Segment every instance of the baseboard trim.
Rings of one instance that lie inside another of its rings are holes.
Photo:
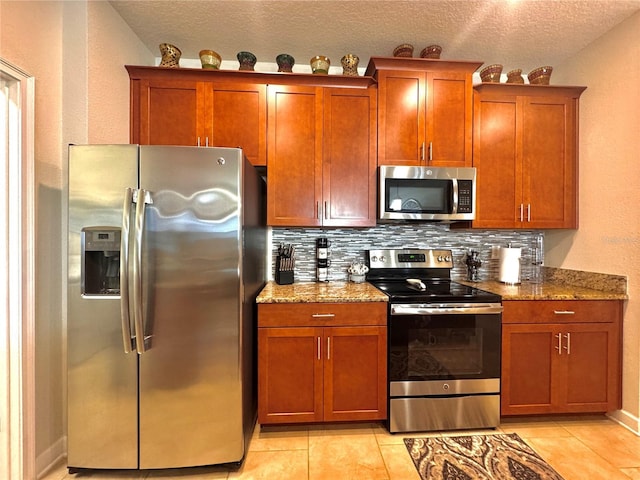
[[[640,436],[640,418],[631,414],[624,410],[618,410],[613,412],[609,412],[607,416],[614,421],[633,432],[636,435]]]
[[[61,461],[66,458],[66,437],[62,437],[55,442],[46,450],[36,457],[36,466],[37,478],[41,478],[43,476],[49,471],[58,466]]]

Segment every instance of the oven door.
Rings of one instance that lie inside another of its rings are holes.
[[[391,312],[389,322],[389,365],[388,374],[392,390],[405,391],[410,387],[406,383],[418,384],[435,380],[473,380],[500,379],[501,341],[501,316],[502,308],[501,304],[481,303],[480,304],[420,305],[390,305]]]
[[[388,334],[389,342],[389,432],[427,431],[478,428],[494,428],[499,424],[500,414],[501,324],[502,305],[498,304],[479,304],[425,305],[390,305]]]

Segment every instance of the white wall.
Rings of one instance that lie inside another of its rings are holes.
[[[2,0],[0,4],[0,56],[34,76],[36,80],[35,115],[36,231],[36,429],[36,445],[37,465],[40,470],[64,452],[65,424],[65,333],[66,295],[64,290],[66,239],[66,163],[68,143],[129,143],[129,83],[124,63],[154,65],[154,56],[139,40],[107,2],[63,1],[39,2],[10,1]]]
[[[624,316],[623,347],[623,410],[615,415],[639,432],[640,396],[640,248],[640,189],[637,184],[640,177],[640,67],[640,12],[636,14],[594,42],[554,71],[551,83],[561,84],[584,85],[588,87],[580,100],[580,162],[579,177],[580,199],[580,226],[577,231],[547,232],[545,263],[550,266],[627,276],[629,298]]]

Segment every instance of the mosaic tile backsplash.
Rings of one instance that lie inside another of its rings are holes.
[[[271,278],[273,278],[277,248],[280,243],[291,244],[296,247],[295,282],[316,281],[316,238],[327,237],[330,243],[330,254],[329,281],[348,281],[347,267],[354,261],[364,262],[366,250],[382,248],[441,248],[453,250],[454,267],[451,273],[453,279],[466,279],[466,266],[464,262],[467,252],[474,250],[478,251],[482,264],[479,270],[480,280],[493,280],[498,278],[498,260],[492,258],[492,247],[507,246],[522,247],[521,276],[523,280],[528,280],[531,268],[531,250],[534,246],[537,238],[544,235],[539,231],[520,231],[451,229],[449,224],[427,223],[414,224],[382,224],[375,227],[362,229],[276,228],[272,228],[272,257]]]

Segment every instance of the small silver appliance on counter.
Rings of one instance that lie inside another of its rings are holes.
[[[69,147],[68,356],[68,467],[70,472],[86,469],[160,469],[242,462],[257,417],[254,368],[255,298],[265,282],[266,233],[264,207],[264,182],[240,149],[122,145]]]

